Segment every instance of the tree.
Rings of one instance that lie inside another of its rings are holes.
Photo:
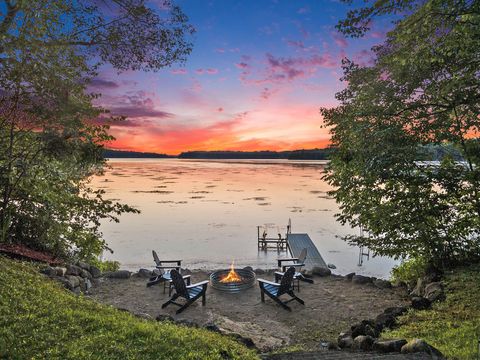
[[[99,219],[106,218],[117,221],[116,215],[135,209],[103,199],[101,191],[94,191],[88,187],[88,177],[103,170],[104,161],[101,155],[104,142],[112,139],[108,134],[108,126],[96,126],[92,120],[108,110],[93,106],[92,101],[100,94],[87,94],[86,87],[100,66],[107,63],[119,71],[130,70],[154,71],[177,62],[184,62],[193,45],[187,39],[194,32],[182,10],[168,1],[164,1],[158,10],[148,7],[143,0],[82,1],[60,0],[24,1],[4,0],[0,7],[0,217],[0,241],[26,243],[33,247],[53,251],[62,256],[74,254],[84,258],[101,252],[106,246],[99,231]]]
[[[340,204],[339,221],[368,229],[369,237],[351,236],[346,239],[352,244],[368,246],[377,254],[396,257],[421,256],[438,265],[480,255],[479,229],[480,221],[480,143],[478,139],[480,120],[480,2],[439,0],[407,1],[375,1],[367,7],[349,11],[347,18],[336,26],[344,34],[355,37],[364,35],[375,16],[383,14],[407,14],[398,16],[393,29],[388,33],[384,44],[373,48],[374,66],[362,67],[349,60],[343,62],[344,80],[348,82],[347,88],[335,95],[341,104],[333,109],[321,108],[325,124],[331,128],[333,146],[337,148],[325,178],[335,189],[331,193]],[[438,165],[418,161],[429,159],[428,145],[452,145],[462,155],[463,162],[456,161],[450,152],[446,154]]]

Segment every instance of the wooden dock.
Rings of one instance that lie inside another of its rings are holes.
[[[294,233],[289,233],[286,240],[290,252],[293,257],[298,257],[303,248],[307,248],[307,255],[305,263],[305,269],[310,270],[314,267],[322,267],[327,268],[327,265],[316,247],[311,239],[308,234],[304,233],[292,234]]]

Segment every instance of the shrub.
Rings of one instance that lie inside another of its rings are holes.
[[[392,268],[391,273],[391,278],[392,282],[404,282],[411,287],[415,286],[416,280],[424,275],[428,265],[427,261],[421,257],[415,257],[404,261],[400,264]]]

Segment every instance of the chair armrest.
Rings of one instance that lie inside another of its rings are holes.
[[[275,286],[280,286],[280,284],[266,280],[262,279],[257,279],[260,283],[264,283]]]
[[[292,267],[296,267],[294,268],[306,266],[305,265],[304,263],[299,264],[295,264],[283,265],[282,267],[282,271],[285,272],[287,268]]]
[[[209,283],[209,280],[204,280],[206,281],[203,281],[187,286],[187,290],[189,288],[191,288],[199,286],[203,286]]]
[[[282,262],[293,261],[298,261],[298,258],[287,258],[283,259],[277,259],[278,265],[278,267],[281,267],[282,266]]]

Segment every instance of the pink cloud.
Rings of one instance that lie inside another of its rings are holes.
[[[218,69],[212,68],[202,69],[204,68],[200,68],[195,70],[195,73],[200,75],[207,74],[213,75],[218,73]]]
[[[341,35],[337,33],[334,33],[333,36],[334,41],[337,46],[341,48],[346,48],[348,45],[348,43],[346,39]]]
[[[170,71],[172,73],[170,74],[179,75],[183,75],[187,74],[187,70],[185,69],[174,69]]]

